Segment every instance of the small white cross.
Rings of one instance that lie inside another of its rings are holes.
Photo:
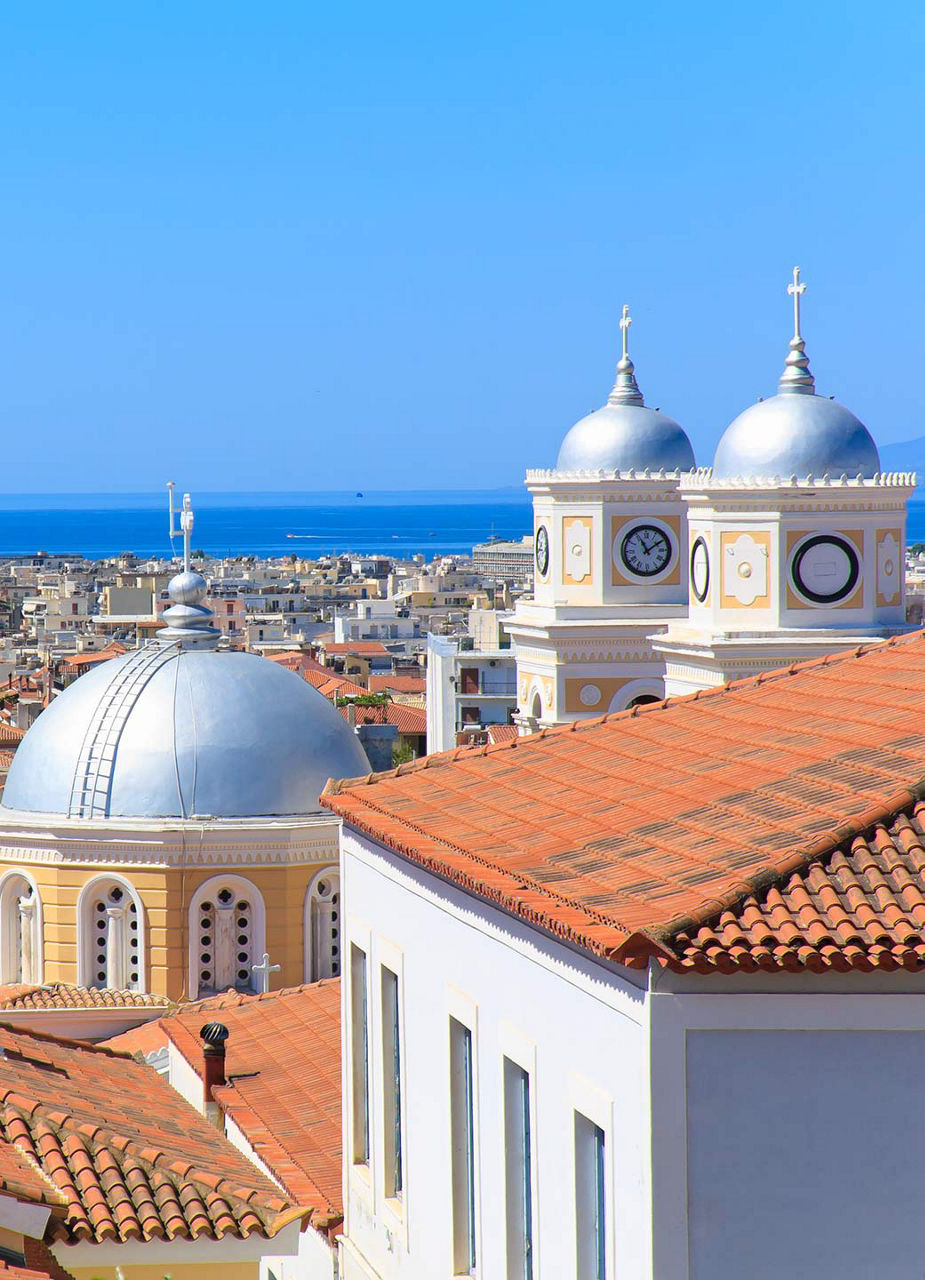
[[[277,964],[271,966],[268,954],[264,952],[262,962],[251,966],[252,970],[258,977],[258,984],[260,993],[267,993],[269,990],[269,977],[270,973],[280,971],[281,966]]]
[[[800,326],[800,300],[801,296],[806,290],[806,284],[800,282],[800,268],[796,265],[793,269],[793,279],[792,283],[788,285],[787,290],[788,294],[792,295],[794,300],[794,338],[801,339]]]
[[[629,312],[628,304],[623,304],[622,316],[619,325],[622,331],[622,353],[624,360],[628,355],[628,331],[632,321]]]

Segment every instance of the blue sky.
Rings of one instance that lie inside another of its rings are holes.
[[[719,4],[662,3],[352,3],[24,3],[0,7],[0,420],[6,445],[5,487],[12,490],[147,490],[171,477],[192,490],[462,487],[519,484],[525,467],[551,465],[566,428],[606,397],[613,377],[621,303],[633,307],[632,349],[644,395],[683,423],[704,463],[724,425],[758,395],[773,393],[790,333],[786,281],[798,261],[808,284],[804,328],[819,391],[848,403],[882,443],[923,435],[922,302],[925,292],[923,141],[925,10],[907,3]]]

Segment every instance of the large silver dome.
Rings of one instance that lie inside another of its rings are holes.
[[[580,420],[569,430],[560,447],[555,468],[560,471],[626,471],[631,469],[657,471],[692,470],[695,465],[693,450],[685,433],[678,423],[658,410],[646,407],[635,378],[634,365],[628,354],[627,339],[631,320],[628,307],[624,306],[620,326],[623,333],[623,354],[618,364],[616,381],[605,405]]]
[[[0,809],[87,818],[245,818],[307,814],[319,811],[319,795],[329,777],[357,776],[370,771],[364,751],[337,709],[297,675],[257,655],[156,642],[101,665],[80,678],[49,705],[22,740],[10,770]]]
[[[685,433],[677,422],[657,410],[637,405],[609,403],[575,423],[565,437],[559,451],[556,467],[559,471],[600,470],[610,471],[636,469],[689,471],[695,466],[692,447]]]
[[[749,407],[730,424],[719,441],[713,462],[713,477],[720,480],[747,479],[778,480],[813,477],[872,477],[880,472],[879,454],[874,441],[864,424],[845,406],[815,394],[815,384],[800,329],[800,302],[807,285],[800,282],[800,268],[795,266],[787,291],[794,301],[794,331],[778,386],[778,394]]]
[[[876,444],[864,424],[842,404],[814,394],[799,394],[788,391],[752,405],[735,419],[722,436],[716,450],[713,466],[714,477],[718,479],[741,477],[786,478],[792,475],[802,479],[811,474],[820,477],[825,474],[872,477],[881,470]]]

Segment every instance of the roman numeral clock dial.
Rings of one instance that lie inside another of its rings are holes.
[[[634,575],[644,577],[652,577],[662,572],[670,561],[672,550],[668,535],[659,527],[649,524],[640,524],[632,527],[624,536],[620,545],[620,558],[625,568]]]

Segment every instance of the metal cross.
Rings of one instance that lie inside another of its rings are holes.
[[[622,355],[625,360],[628,355],[628,331],[632,321],[629,312],[628,304],[623,304],[622,316],[619,325],[622,331]]]
[[[258,984],[260,993],[267,993],[269,990],[269,977],[270,973],[280,971],[281,966],[277,964],[274,965],[270,964],[268,953],[264,953],[263,958],[261,963],[251,965],[252,970],[258,977]]]
[[[788,285],[787,290],[788,294],[792,295],[794,300],[794,339],[801,339],[800,326],[800,300],[801,296],[806,290],[806,284],[800,282],[800,268],[796,265],[793,269],[793,279],[792,283]]]

